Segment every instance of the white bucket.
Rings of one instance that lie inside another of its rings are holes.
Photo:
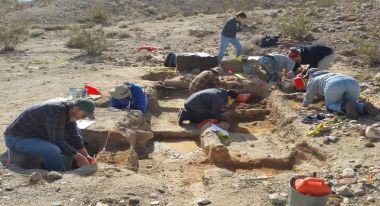
[[[87,95],[87,90],[85,88],[81,87],[77,86],[79,87],[70,87],[69,90],[69,95],[70,99],[85,98]]]

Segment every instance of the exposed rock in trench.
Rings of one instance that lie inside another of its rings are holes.
[[[144,145],[149,140],[153,138],[153,133],[149,131],[150,127],[145,118],[140,111],[133,110],[131,111],[125,111],[112,108],[97,108],[95,111],[96,121],[95,123],[82,131],[82,135],[87,149],[93,154],[98,152],[106,145],[105,149],[111,151],[120,148],[127,148],[131,145]]]

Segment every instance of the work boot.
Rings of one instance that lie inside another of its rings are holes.
[[[377,116],[375,115],[379,114],[379,109],[375,107],[372,103],[368,102],[364,103],[364,111],[370,115],[373,116]]]
[[[178,117],[178,123],[181,127],[183,124],[184,119],[185,121],[185,112],[182,108],[179,110]]]
[[[342,104],[342,109],[347,115],[350,119],[357,119],[359,115],[356,107],[357,105],[358,104],[354,101],[347,101]]]

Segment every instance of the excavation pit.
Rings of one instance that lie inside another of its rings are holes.
[[[232,140],[229,145],[223,145],[217,137],[208,144],[204,142],[204,133],[193,124],[178,125],[178,110],[183,107],[183,103],[189,95],[187,90],[179,90],[174,88],[168,91],[157,86],[154,92],[157,100],[156,112],[152,113],[149,120],[139,117],[135,120],[137,114],[129,114],[123,118],[112,118],[115,123],[109,124],[110,108],[102,108],[107,110],[101,115],[109,118],[103,122],[108,124],[107,128],[114,128],[111,132],[103,125],[95,134],[88,131],[85,139],[86,145],[93,154],[97,154],[99,161],[122,166],[128,166],[131,153],[131,143],[142,147],[134,148],[139,155],[139,148],[149,153],[165,153],[174,154],[169,158],[180,159],[192,157],[198,159],[204,156],[212,165],[234,171],[245,170],[268,170],[272,174],[276,174],[276,170],[289,170],[306,160],[314,159],[318,161],[324,161],[326,156],[313,146],[305,142],[294,144],[297,133],[293,133],[287,141],[282,136],[284,132],[292,133],[293,129],[288,126],[297,118],[292,111],[297,110],[288,103],[301,104],[299,95],[289,96],[281,96],[281,94],[259,93],[263,88],[258,88],[260,83],[253,83],[249,81],[240,81],[241,85],[236,85],[236,77],[226,78],[226,84],[232,86],[231,89],[236,89],[240,92],[256,92],[246,103],[237,103],[225,108],[223,115],[229,122],[229,130]],[[142,143],[138,143],[139,139],[134,130],[151,132],[153,139],[146,138]],[[118,129],[120,123],[132,117],[132,121],[124,125],[124,129]],[[104,147],[108,135],[110,140],[104,149]],[[158,163],[164,160],[152,160]],[[146,145],[148,141],[155,144]],[[283,130],[275,129],[280,126]]]

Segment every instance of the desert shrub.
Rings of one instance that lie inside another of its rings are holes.
[[[336,4],[336,0],[316,0],[316,6],[321,7],[328,7],[332,6]]]
[[[44,30],[42,29],[33,29],[29,31],[29,36],[33,38],[41,36],[44,34]]]
[[[31,25],[30,29],[41,29],[42,27],[40,25],[34,24],[32,25]]]
[[[93,22],[97,24],[106,24],[107,22],[111,17],[111,12],[107,9],[103,7],[105,6],[99,5],[94,5],[86,10],[84,14],[84,20],[87,21]]]
[[[118,24],[118,28],[127,28],[128,26],[128,22],[119,22]]]
[[[27,6],[27,4],[18,2],[16,1],[4,1],[0,7],[0,14],[4,15],[15,11],[20,11],[26,8]]]
[[[296,16],[288,15],[290,16],[280,17],[277,22],[277,26],[281,31],[284,35],[288,36],[294,39],[300,39],[308,32],[312,25],[311,24],[306,18],[304,12],[299,12]]]
[[[116,30],[107,30],[105,34],[107,38],[112,38],[118,35],[120,33]]]
[[[129,32],[125,31],[120,31],[118,35],[118,38],[123,39],[132,37],[132,36]]]
[[[70,31],[70,36],[68,41],[66,44],[67,47],[72,48],[76,48],[85,50],[88,55],[93,56],[99,54],[100,54],[107,48],[107,44],[105,32],[102,28],[93,28],[88,30],[81,28],[78,26],[68,26],[68,30]]]
[[[372,67],[376,66],[380,64],[380,41],[376,42],[372,42],[365,40],[364,40],[361,39],[356,41],[356,52],[359,57],[370,66]]]
[[[222,5],[225,11],[227,11],[231,9],[234,9],[238,11],[243,10],[249,10],[253,8],[255,6],[257,6],[257,4],[255,4],[251,1],[243,0],[222,0]]]
[[[25,28],[25,25],[13,22],[6,27],[0,27],[0,47],[1,45],[3,51],[12,51],[16,48],[15,47],[22,43],[26,41],[28,33]]]

